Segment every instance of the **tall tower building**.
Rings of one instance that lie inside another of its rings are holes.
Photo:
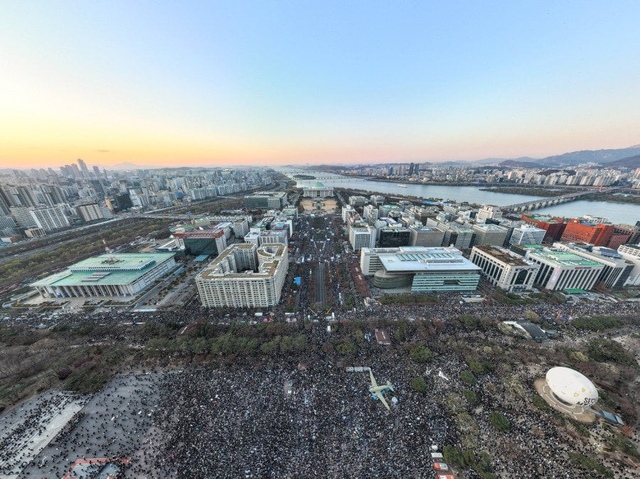
[[[79,165],[81,173],[84,178],[89,178],[90,174],[86,164],[82,159],[78,159],[77,161]]]

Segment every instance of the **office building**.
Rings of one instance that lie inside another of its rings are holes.
[[[540,245],[543,241],[546,234],[546,230],[528,225],[522,225],[513,229],[511,236],[509,240],[509,244],[514,245],[531,245],[535,244]]]
[[[461,252],[455,248],[447,247],[432,248],[414,247],[402,247],[398,248],[363,248],[361,252],[361,270],[364,276],[373,276],[373,286],[383,289],[408,289],[412,292],[467,291],[476,291],[480,276],[480,268],[462,256]]]
[[[534,281],[535,286],[543,289],[560,291],[589,290],[595,286],[603,268],[602,264],[566,251],[548,248],[536,248],[527,250],[525,258],[541,266]]]
[[[154,253],[152,254],[107,254],[85,260],[75,264],[65,270],[35,282],[31,286],[37,289],[44,298],[74,297],[97,298],[116,297],[130,299],[137,295],[156,281],[172,271],[175,267],[174,253]]]
[[[509,232],[508,228],[493,224],[477,224],[472,226],[472,228],[475,233],[474,245],[491,245],[502,246],[505,244],[507,236]]]
[[[353,225],[349,227],[349,240],[353,251],[358,251],[363,248],[374,248],[376,244],[376,229],[369,226],[357,226]]]
[[[267,307],[276,305],[280,300],[282,288],[286,278],[288,266],[288,253],[285,244],[265,244],[259,247],[254,244],[243,243],[232,245],[224,251],[203,271],[196,276],[196,284],[202,305],[206,307],[231,307],[240,308]]]
[[[537,273],[539,269],[538,265],[512,252],[501,247],[493,246],[474,246],[469,260],[481,268],[483,276],[494,285],[509,292],[513,292],[531,290]]]
[[[202,230],[196,230],[181,232],[177,232],[173,234],[177,246],[188,255],[198,256],[201,255],[209,255],[216,256],[221,252],[225,250],[227,246],[224,230],[220,228],[214,227],[213,228]]]
[[[378,246],[381,248],[409,246],[410,242],[410,231],[408,228],[400,227],[386,227],[378,230]]]
[[[244,204],[247,209],[280,209],[285,206],[287,198],[286,196],[286,192],[257,192],[255,193],[244,197]]]
[[[410,246],[433,247],[438,247],[443,245],[444,236],[444,232],[438,229],[429,227],[419,226],[412,226],[410,229]]]
[[[640,244],[626,244],[618,246],[618,253],[626,260],[631,262],[634,266],[625,282],[625,286],[640,286]]]
[[[487,205],[483,205],[479,210],[476,216],[476,222],[479,224],[484,224],[487,219],[498,220],[502,219],[502,211],[499,206]]]
[[[562,235],[561,240],[567,242],[578,242],[589,243],[598,246],[607,246],[611,237],[614,232],[614,226],[609,224],[603,224],[588,218],[575,218],[568,222]]]
[[[632,262],[627,260],[617,251],[609,248],[594,246],[584,243],[577,244],[575,243],[554,243],[554,248],[558,250],[570,252],[587,259],[594,261],[603,265],[603,267],[597,280],[595,285],[607,288],[619,288],[623,286],[628,279],[634,266]]]
[[[564,218],[554,217],[547,215],[539,215],[528,213],[522,213],[521,219],[528,224],[546,231],[543,242],[548,243],[552,243],[560,240],[565,229],[566,225]]]
[[[438,222],[436,228],[444,232],[443,245],[448,246],[452,246],[458,249],[467,249],[471,248],[475,240],[475,231],[471,228],[457,225],[452,223]]]

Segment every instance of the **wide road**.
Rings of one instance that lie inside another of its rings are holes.
[[[326,291],[324,278],[325,276],[325,266],[326,266],[324,262],[319,262],[316,271],[316,302],[320,303],[323,311],[327,310],[326,309]]]

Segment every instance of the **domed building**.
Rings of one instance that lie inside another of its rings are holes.
[[[315,198],[319,198],[332,197],[334,194],[333,187],[327,186],[320,182],[316,182],[313,186],[305,186],[303,189],[303,197]]]
[[[594,423],[596,416],[591,408],[595,405],[599,397],[596,387],[586,376],[575,370],[565,367],[554,367],[547,371],[545,378],[537,378],[534,384],[537,391],[550,406],[559,411],[569,415],[577,421],[585,423]]]
[[[578,371],[565,367],[554,367],[547,372],[546,377],[546,382],[555,398],[570,406],[583,406],[588,407],[594,405],[597,401],[599,396],[597,390],[592,382],[586,377]]]

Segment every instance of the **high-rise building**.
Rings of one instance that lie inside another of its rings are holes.
[[[103,219],[106,217],[105,212],[106,208],[103,209],[97,202],[93,202],[76,206],[75,208],[78,214],[82,221],[86,223]]]
[[[494,246],[474,246],[469,260],[478,266],[482,269],[482,274],[494,285],[504,290],[511,292],[530,290],[533,289],[533,284],[540,266],[532,262],[503,248]]]
[[[490,224],[475,224],[477,225],[472,225],[475,235],[474,245],[487,245],[504,246],[509,230],[506,228],[498,225]]]
[[[280,209],[285,206],[287,197],[286,196],[286,192],[257,192],[255,193],[244,197],[244,201],[246,209]]]
[[[204,230],[197,230],[185,232],[175,232],[173,235],[177,245],[180,249],[184,250],[186,254],[195,256],[202,255],[212,255],[216,256],[226,249],[227,245],[225,235],[223,229],[215,228]]]
[[[448,246],[452,246],[458,249],[470,249],[475,240],[475,233],[473,229],[465,226],[460,226],[456,224],[438,221],[436,228],[444,232],[443,245]]]
[[[514,245],[527,245],[542,244],[542,243],[547,232],[543,229],[527,225],[522,225],[514,229],[509,240],[509,244]]]
[[[567,251],[587,259],[594,261],[603,265],[603,269],[597,279],[596,284],[609,288],[619,288],[623,286],[629,277],[633,268],[634,264],[626,259],[615,250],[604,247],[592,246],[587,244],[563,243],[554,243],[554,248],[560,251]]]
[[[351,226],[349,229],[349,238],[353,251],[358,251],[363,248],[374,248],[376,241],[376,229],[368,226]]]
[[[535,285],[544,289],[560,291],[569,290],[590,290],[595,286],[603,268],[602,264],[569,252],[547,248],[527,249],[525,258],[541,266],[534,281]]]
[[[267,307],[276,305],[280,300],[282,288],[286,279],[288,264],[288,253],[285,244],[265,244],[258,248],[255,244],[242,243],[232,245],[226,249],[203,271],[196,276],[196,284],[202,305],[206,307]]]
[[[30,208],[21,206],[15,207],[15,206],[10,208],[11,215],[15,220],[18,225],[23,228],[33,228],[38,227],[35,218],[31,215]]]
[[[52,207],[48,207],[34,208],[30,209],[30,213],[33,217],[38,227],[43,229],[47,232],[51,232],[57,230],[69,227],[71,226],[69,221],[62,206],[54,206]]]
[[[387,228],[382,228],[378,231],[379,237],[378,242],[378,246],[382,248],[392,247],[409,246],[411,234],[409,228],[399,227],[385,227]]]
[[[433,247],[438,247],[443,246],[444,232],[435,228],[416,226],[410,227],[410,246]]]
[[[80,168],[80,171],[83,178],[88,179],[90,176],[90,174],[86,164],[82,159],[78,159],[77,161]]]
[[[640,286],[640,244],[627,244],[618,246],[618,253],[626,260],[632,262],[634,266],[629,275],[625,283],[625,286]]]

